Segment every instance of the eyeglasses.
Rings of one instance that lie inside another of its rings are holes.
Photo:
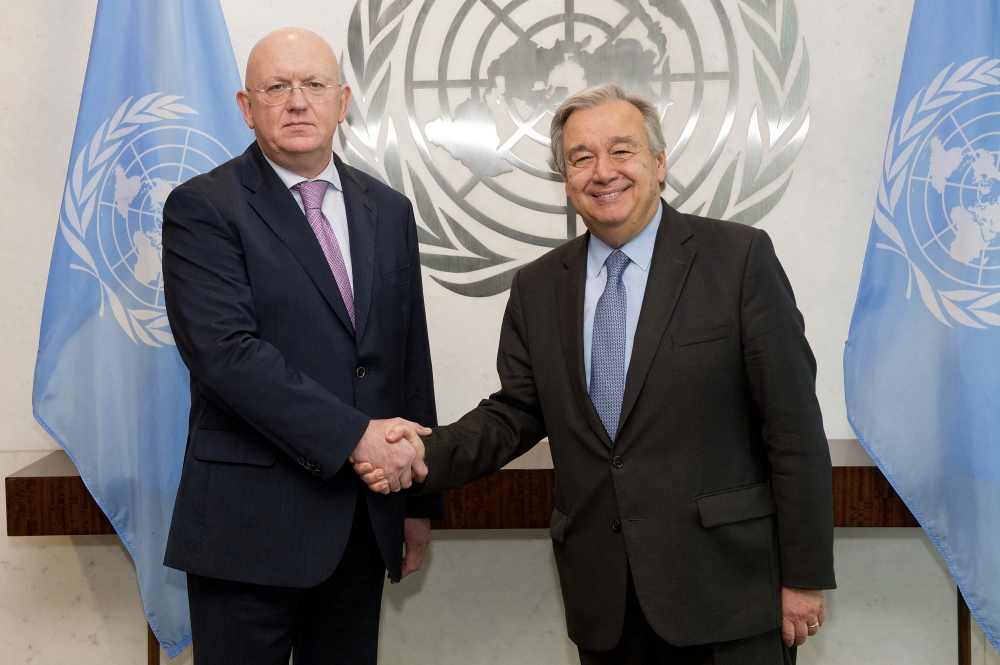
[[[276,83],[261,89],[248,88],[245,90],[260,93],[263,104],[272,105],[277,105],[285,103],[293,90],[301,90],[305,99],[311,102],[326,102],[331,96],[331,91],[342,86],[343,84],[328,85],[314,81],[305,83],[301,86],[295,87],[282,83]]]

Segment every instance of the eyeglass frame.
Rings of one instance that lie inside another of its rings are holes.
[[[287,103],[290,98],[293,91],[298,90],[302,91],[303,98],[306,100],[311,100],[305,91],[305,85],[293,86],[288,85],[288,94],[281,101],[274,103],[265,102],[266,89],[245,88],[245,92],[256,92],[261,94],[261,103],[270,106],[275,106]],[[325,85],[325,89],[344,87],[346,84],[342,83]],[[316,103],[324,103],[329,100],[329,96],[319,99],[312,98]]]

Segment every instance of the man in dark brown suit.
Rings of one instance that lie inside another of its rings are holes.
[[[564,598],[569,635],[579,647],[582,663],[717,663],[775,665],[794,661],[794,649],[822,626],[825,610],[823,589],[834,588],[831,465],[814,386],[815,364],[790,287],[767,235],[759,229],[678,213],[659,199],[666,170],[665,146],[655,106],[610,84],[586,90],[566,100],[552,119],[553,158],[565,180],[567,194],[589,230],[520,270],[514,278],[500,338],[498,369],[503,388],[458,421],[426,436],[427,492],[457,487],[495,471],[548,435],[556,476],[556,504],[550,530]],[[355,467],[372,489],[387,491],[379,470],[361,463]]]

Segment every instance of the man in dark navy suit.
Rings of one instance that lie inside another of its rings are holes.
[[[167,310],[179,352],[190,371],[192,402],[187,449],[164,564],[187,572],[196,663],[286,664],[293,650],[296,663],[375,663],[384,572],[397,581],[419,567],[429,540],[429,518],[442,514],[440,494],[429,499],[367,492],[347,462],[368,460],[386,469],[393,489],[405,489],[425,475],[418,432],[427,434],[436,417],[414,215],[408,199],[342,163],[332,152],[333,135],[347,113],[350,96],[332,49],[319,35],[300,29],[282,29],[265,37],[252,50],[238,103],[257,140],[244,154],[174,189],[164,208],[163,261]],[[403,428],[412,444],[377,446],[393,428]]]

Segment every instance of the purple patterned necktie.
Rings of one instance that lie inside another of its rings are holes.
[[[291,188],[299,192],[303,202],[306,217],[321,247],[336,281],[353,326],[355,325],[355,307],[349,277],[339,243],[327,218],[322,211],[322,204],[329,182],[321,180],[299,182]]]

